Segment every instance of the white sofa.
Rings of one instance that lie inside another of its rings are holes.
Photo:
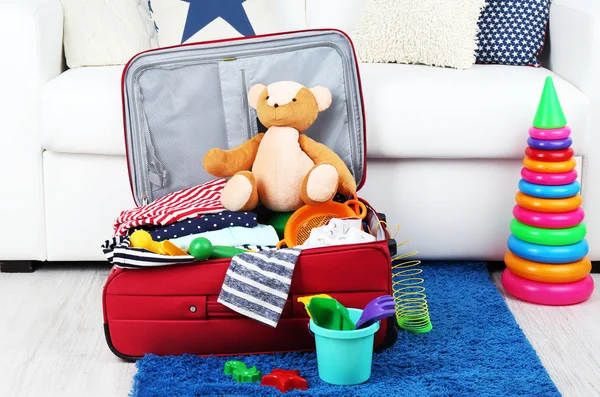
[[[401,249],[418,251],[420,259],[475,260],[501,260],[504,254],[529,126],[533,119],[546,75],[552,75],[572,132],[582,185],[591,259],[600,261],[600,5],[594,0],[554,0],[551,11],[549,43],[544,68],[478,65],[466,71],[411,65],[385,64],[360,64],[367,118],[368,151],[367,182],[359,194],[387,215],[392,230],[400,224],[397,240],[413,239]],[[0,199],[0,261],[87,261],[104,260],[99,244],[112,235],[112,223],[119,211],[134,206],[128,179],[123,138],[120,89],[121,66],[66,69],[62,49],[62,9],[59,0],[0,0],[0,19],[2,114],[0,121],[0,166],[3,172]],[[290,1],[289,30],[318,27],[335,27],[350,32],[362,1],[324,0],[294,0]]]

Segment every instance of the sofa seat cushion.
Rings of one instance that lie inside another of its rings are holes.
[[[573,148],[577,154],[583,154],[588,126],[587,122],[590,111],[590,102],[588,97],[575,87],[547,69],[498,65],[474,65],[472,69],[465,71],[416,65],[388,64],[361,64],[360,68],[367,124],[367,149],[370,158],[522,158],[527,145],[528,131],[533,122],[546,77],[552,76],[567,121],[572,130]]]
[[[415,65],[393,64],[361,64],[360,68],[367,124],[367,150],[370,158],[518,158],[524,155],[529,128],[533,121],[546,76],[552,75],[567,121],[572,129],[573,147],[577,154],[582,154],[590,109],[589,99],[579,90],[547,69],[496,65],[475,65],[467,71]],[[44,149],[56,152],[125,155],[122,113],[121,88],[122,65],[71,69],[45,84],[42,94],[42,129]]]
[[[99,66],[71,69],[66,71],[48,82],[42,87],[41,98],[41,118],[42,144],[44,149],[55,152],[90,154],[125,155],[121,93],[121,77],[124,66]]]

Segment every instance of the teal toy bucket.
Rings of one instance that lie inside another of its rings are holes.
[[[379,322],[363,329],[347,331],[332,330],[320,327],[310,319],[309,326],[315,337],[316,351],[319,377],[325,382],[335,385],[354,385],[366,382],[370,378],[371,374],[374,340],[374,335],[380,328]],[[349,308],[349,314],[352,321],[356,323],[362,314],[362,310]]]

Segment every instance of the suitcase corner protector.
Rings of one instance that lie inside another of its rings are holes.
[[[118,351],[114,346],[111,339],[109,330],[108,323],[104,323],[103,325],[106,341],[109,348],[114,355],[126,361],[133,362],[134,362],[142,358],[143,357],[129,356],[124,354]]]

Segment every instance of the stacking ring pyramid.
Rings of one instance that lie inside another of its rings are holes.
[[[594,282],[590,275],[591,263],[588,257],[589,246],[585,238],[586,234],[580,189],[572,145],[571,131],[564,115],[551,77],[547,77],[543,91],[528,139],[516,199],[508,242],[508,250],[504,258],[507,269],[502,273],[502,283],[508,293],[521,300],[544,305],[568,305],[583,302],[590,297],[594,289]]]

